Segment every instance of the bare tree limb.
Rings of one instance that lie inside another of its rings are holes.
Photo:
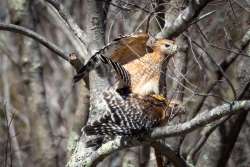
[[[181,35],[176,39],[178,46],[180,46],[179,50],[177,53],[175,57],[174,70],[174,76],[176,76],[176,80],[179,82],[173,82],[173,87],[172,85],[173,92],[171,92],[174,100],[175,100],[181,104],[183,104],[184,91],[184,87],[186,84],[185,76],[187,68],[187,52],[188,46],[186,37],[182,35]],[[180,148],[185,136],[184,135],[173,138],[172,138],[165,140],[165,143],[169,143],[175,152],[176,151],[179,155],[180,153]],[[180,122],[184,122],[184,117],[180,117],[177,119],[173,120],[174,122],[173,124]]]
[[[181,158],[178,154],[179,153],[177,153],[167,145],[160,142],[152,142],[152,144],[153,146],[158,148],[160,152],[166,156],[171,163],[176,167],[184,167],[188,166],[184,159]]]
[[[187,29],[191,24],[194,18],[196,18],[202,10],[208,3],[212,1],[213,0],[190,0],[189,3],[189,4],[185,10],[179,14],[179,16],[170,24],[165,24],[165,26],[163,30],[159,33],[157,34],[156,38],[164,38],[175,37],[177,36]]]
[[[212,124],[207,126],[209,127],[204,128],[204,130],[200,133],[202,134],[200,138],[189,153],[187,157],[187,161],[189,164],[193,164],[194,166],[194,160],[195,156],[197,153],[202,147],[205,143],[212,132],[214,132],[215,129],[220,125],[226,121],[232,116],[230,115],[228,116],[224,118],[223,118],[217,122],[215,123],[210,123]],[[245,113],[247,113],[246,111]]]
[[[49,41],[44,37],[37,33],[31,30],[24,27],[12,24],[8,24],[0,23],[0,30],[7,31],[8,31],[21,34],[29,37],[33,39],[41,44],[53,52],[60,57],[69,62],[70,62],[73,67],[77,70],[79,69],[79,65],[81,66],[83,65],[77,54],[74,54],[76,57],[74,61],[72,62],[70,61],[72,61],[67,53],[65,52],[53,43]]]
[[[46,39],[46,38],[31,30],[24,27],[12,24],[8,24],[0,23],[0,30],[7,31],[8,31],[21,34],[29,37],[35,40],[40,43],[53,52],[57,55],[64,59],[68,61],[68,57],[66,53],[63,51],[57,46],[51,42]]]
[[[175,57],[175,66],[174,71],[176,78],[179,82],[180,83],[174,83],[173,88],[176,92],[177,94],[175,98],[175,100],[182,102],[183,102],[184,93],[184,88],[182,85],[186,86],[185,85],[185,78],[184,78],[187,68],[187,53],[188,47],[187,40],[185,36],[181,36],[177,38],[178,46],[180,46],[180,48]]]
[[[233,128],[229,128],[231,132],[228,133],[229,135],[230,140],[227,141],[231,141],[230,142],[226,144],[225,148],[219,163],[221,166],[225,166],[229,158],[233,148],[243,124],[245,121],[248,112],[243,112],[238,115],[237,116],[236,120],[232,125],[228,125]],[[205,128],[202,132],[202,136],[189,153],[187,157],[187,161],[193,164],[193,161],[196,154],[207,140],[211,133],[220,125],[226,121],[231,118],[231,115],[227,117],[214,124],[213,124],[207,128]],[[249,91],[250,84],[249,81],[241,92],[237,99],[240,100],[249,99],[248,93]],[[246,75],[248,74],[244,74],[242,75]],[[245,80],[243,83],[245,84]],[[239,86],[242,87],[244,86]]]
[[[175,57],[175,61],[174,74],[179,82],[178,83],[174,82],[173,85],[173,89],[175,90],[176,94],[174,98],[174,99],[182,104],[183,104],[184,93],[184,87],[181,85],[186,85],[185,75],[187,71],[187,67],[188,61],[187,56],[188,58],[187,50],[188,52],[188,44],[187,39],[185,36],[181,35],[177,38],[178,45],[179,43],[180,48]],[[183,140],[184,142],[185,135],[182,135],[177,138],[173,139],[171,139],[175,142],[171,145],[176,152],[180,155],[180,151]],[[175,122],[184,122],[184,117],[181,116],[178,120],[176,118]]]
[[[234,52],[229,55],[226,59],[222,61],[219,65],[223,71],[226,71],[233,62],[239,57],[240,53],[244,51],[249,44],[250,42],[250,30],[248,30],[244,35],[240,43],[240,47],[236,50],[238,50],[237,54],[235,53]],[[197,105],[194,110],[190,116],[190,118],[192,118],[199,112],[207,97],[208,96],[204,96],[197,100]],[[209,94],[213,89],[216,85],[218,80],[220,80],[223,75],[221,74],[220,70],[217,70],[217,80],[208,85],[206,90],[205,91],[204,90],[205,94]]]
[[[164,137],[179,136],[177,135],[188,133],[196,129],[216,120],[224,116],[231,114],[235,114],[242,110],[247,112],[250,108],[250,101],[246,100],[247,101],[236,101],[231,104],[226,103],[226,104],[216,107],[210,111],[198,114],[196,117],[189,121],[182,124],[175,125],[162,128],[156,128],[151,135],[151,137],[156,139]]]
[[[236,101],[231,104],[225,104],[218,106],[207,112],[202,113],[197,115],[196,117],[189,121],[181,124],[174,125],[156,128],[148,138],[147,136],[142,140],[135,139],[131,138],[125,140],[122,138],[117,138],[103,145],[96,151],[92,152],[89,156],[84,158],[83,155],[78,154],[78,157],[71,158],[71,161],[67,162],[69,167],[78,166],[95,166],[108,155],[118,150],[129,147],[136,146],[143,144],[152,142],[157,139],[168,137],[178,136],[182,134],[185,134],[200,128],[205,125],[221,118],[228,115],[240,113],[240,111],[245,112],[250,111],[250,100],[244,101]],[[77,155],[72,155],[75,156]]]
[[[86,33],[82,30],[74,20],[68,13],[65,9],[63,5],[59,2],[56,0],[44,0],[46,1],[54,7],[62,18],[67,24],[74,34],[81,42],[86,48],[88,50],[87,46],[88,42],[86,39],[87,39]]]
[[[243,126],[247,119],[249,112],[243,112],[238,115],[234,117],[231,119],[232,123],[228,125],[229,129],[228,127],[229,130],[224,149],[223,148],[223,153],[218,162],[219,165],[222,166],[226,166],[228,161],[230,157],[236,142],[237,142],[240,132]],[[250,99],[249,93],[250,89],[249,69],[248,71],[247,68],[248,64],[249,66],[249,61],[244,61],[244,59],[243,58],[244,63],[242,67],[241,68],[240,73],[241,73],[239,78],[241,87],[243,88],[240,93],[238,99],[241,100],[246,100]],[[246,82],[247,80],[247,84]]]
[[[145,141],[142,142],[135,139],[129,140],[128,142],[123,140],[123,138],[117,138],[113,140],[102,145],[102,147],[97,150],[93,152],[85,159],[80,159],[83,157],[78,157],[78,161],[74,161],[74,163],[70,162],[66,165],[70,167],[73,166],[82,166],[89,167],[98,165],[103,159],[112,153],[119,150],[126,148],[140,145],[145,144],[150,141],[145,142]],[[185,160],[180,157],[168,146],[159,142],[154,141],[153,143],[152,141],[152,145],[160,149],[161,152],[166,155],[173,164],[177,167],[183,167],[187,166]]]
[[[78,37],[77,37],[73,34],[71,29],[70,29],[68,25],[62,18],[58,13],[53,6],[48,3],[42,3],[45,1],[39,0],[38,0],[39,8],[41,8],[41,10],[39,10],[39,15],[43,16],[44,17],[48,20],[50,24],[54,25],[62,30],[73,46],[79,54],[85,57],[87,54],[86,48],[81,42]],[[46,9],[46,13],[45,11]]]

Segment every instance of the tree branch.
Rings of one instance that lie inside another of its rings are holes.
[[[48,3],[44,3],[44,1],[42,0],[38,0],[38,5],[40,10],[38,10],[38,14],[43,17],[46,18],[51,25],[55,25],[56,27],[60,28],[65,35],[68,40],[69,38],[69,40],[73,46],[80,55],[87,55],[86,47],[82,44],[80,40],[73,34],[67,23],[65,23],[65,22],[58,13],[53,6]]]
[[[174,125],[156,128],[150,136],[145,136],[144,140],[140,140],[132,138],[127,139],[121,138],[117,138],[102,145],[97,151],[93,151],[89,156],[84,158],[84,155],[78,154],[78,157],[71,157],[71,161],[67,162],[69,167],[74,166],[92,166],[96,165],[107,156],[115,151],[134,146],[142,145],[142,144],[154,142],[154,140],[167,137],[179,136],[179,135],[188,133],[202,127],[203,126],[221,118],[227,115],[235,114],[241,111],[247,112],[250,108],[250,99],[245,101],[236,101],[231,104],[224,104],[220,106],[216,107],[209,111],[197,115],[196,117],[189,121],[181,124]]]
[[[163,153],[168,159],[175,167],[184,167],[188,166],[185,160],[178,155],[178,153],[172,149],[166,144],[164,142],[164,144],[160,142],[152,142],[152,144],[153,146],[158,148],[162,155]]]
[[[166,137],[179,136],[177,135],[188,133],[196,129],[205,125],[221,118],[227,115],[231,114],[235,114],[242,110],[246,111],[250,110],[250,101],[246,100],[247,101],[234,101],[233,103],[229,104],[227,103],[220,106],[218,106],[211,110],[210,111],[201,113],[191,120],[182,124],[178,124],[176,125],[158,128],[155,129],[151,135],[151,137],[156,139],[164,137]]]
[[[230,142],[226,144],[223,155],[223,156],[219,159],[223,161],[217,164],[220,164],[221,166],[225,166],[225,164],[229,158],[233,148],[238,136],[242,126],[245,121],[248,112],[243,112],[239,114],[238,113],[236,120],[232,125],[227,125],[230,126],[230,132],[228,132],[228,140],[224,140]],[[193,164],[194,159],[197,152],[201,149],[204,144],[208,139],[211,133],[219,126],[224,123],[228,120],[231,119],[231,115],[228,116],[220,120],[216,123],[211,123],[211,125],[203,130],[201,133],[202,135],[198,142],[197,142],[189,153],[187,157],[187,161]],[[244,87],[239,95],[237,99],[240,100],[249,99],[249,92],[250,84],[248,80],[248,82],[245,86],[241,86],[239,87]],[[248,76],[248,75],[244,73],[243,76]],[[245,84],[245,80],[241,83]],[[245,69],[244,67],[241,68]]]
[[[35,40],[46,47],[47,48],[65,60],[68,61],[68,55],[62,50],[57,46],[51,42],[49,41],[44,37],[35,32],[24,27],[12,24],[8,24],[0,23],[0,30],[7,31],[8,31],[21,34],[29,37]]]
[[[86,33],[82,30],[74,20],[68,13],[65,9],[63,5],[59,2],[56,0],[44,0],[46,1],[53,6],[61,17],[69,27],[70,29],[74,34],[81,42],[86,48],[87,50],[87,47],[86,47],[88,43],[86,39],[87,39]]]
[[[236,50],[238,50],[238,53],[237,54],[233,52],[224,60],[219,64],[220,68],[225,72],[230,66],[239,56],[246,48],[249,45],[250,41],[250,28],[244,35],[241,41],[240,42],[240,47]],[[197,105],[193,111],[190,115],[190,118],[192,118],[199,112],[205,101],[207,97],[208,96],[204,96],[197,100]],[[219,69],[218,71],[217,69],[216,74],[217,72],[217,76],[216,80],[211,83],[212,84],[207,85],[207,89],[203,92],[206,94],[209,94],[217,84],[217,81],[221,79],[223,75],[222,74]]]
[[[208,3],[212,1],[213,0],[190,0],[189,3],[189,4],[185,10],[179,14],[179,15],[173,22],[169,24],[165,24],[165,26],[163,30],[159,33],[157,34],[156,38],[166,38],[175,37],[177,36],[187,29],[191,24],[194,18],[196,18],[202,10]]]
[[[8,24],[0,23],[0,30],[7,31],[8,31],[21,34],[31,38],[38,42],[53,52],[60,57],[69,62],[70,62],[73,67],[77,70],[83,65],[77,54],[74,54],[73,61],[70,56],[73,54],[68,55],[67,53],[62,50],[57,46],[51,42],[49,41],[44,37],[35,32],[24,27],[12,24]]]
[[[223,123],[227,121],[231,116],[231,115],[228,116],[223,118],[217,122],[215,123],[212,122],[211,124],[207,125],[207,127],[203,129],[202,133],[201,131],[201,136],[197,143],[195,143],[195,144],[187,156],[187,162],[190,164],[194,165],[194,161],[195,157],[198,152],[202,147],[208,139],[211,134],[212,133],[213,133],[215,129]]]

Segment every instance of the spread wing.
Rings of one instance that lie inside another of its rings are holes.
[[[116,46],[113,46],[116,48],[112,51],[111,49],[111,53],[109,50],[107,53],[104,54],[108,54],[111,55],[111,59],[116,62],[120,63],[122,65],[126,64],[131,61],[140,57],[141,57],[146,54],[146,43],[149,37],[148,35],[144,33],[139,33],[141,34],[136,34],[126,38],[121,38],[119,44],[118,42]]]
[[[126,84],[129,85],[130,80],[129,77],[129,73],[121,66],[128,63],[129,62],[142,56],[146,53],[146,43],[148,39],[148,35],[144,33],[138,33],[140,34],[135,34],[124,36],[119,37],[109,44],[105,46],[93,55],[87,63],[79,70],[77,75],[73,77],[75,82],[77,82],[78,81],[88,73],[92,70],[94,69],[102,63],[107,64],[109,64]]]

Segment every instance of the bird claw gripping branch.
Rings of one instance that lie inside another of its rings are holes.
[[[132,138],[140,137],[151,132],[153,128],[161,126],[165,124],[172,119],[177,115],[183,113],[184,110],[180,109],[178,103],[173,102],[169,101],[162,97],[157,95],[140,95],[131,93],[126,95],[121,95],[114,91],[107,91],[103,93],[103,98],[107,105],[109,110],[105,112],[97,119],[91,123],[85,126],[83,130],[88,135],[95,135],[96,137],[87,142],[87,147],[93,147],[96,149],[100,147],[104,143],[116,137],[134,137]]]
[[[98,119],[84,127],[84,132],[88,135],[94,135],[97,137],[85,143],[89,146],[97,148],[103,143],[115,137],[139,137],[144,135],[150,133],[153,128],[163,125],[173,118],[176,114],[181,113],[176,107],[178,104],[170,101],[159,95],[159,84],[161,69],[160,69],[162,61],[165,59],[167,60],[177,52],[177,46],[174,41],[165,39],[155,41],[152,53],[146,53],[146,44],[148,37],[148,35],[144,33],[123,37],[113,42],[118,45],[112,49],[108,49],[113,45],[108,45],[95,54],[78,72],[74,79],[75,82],[79,81],[82,77],[102,63],[110,65],[113,68],[125,85],[121,85],[116,91],[107,91],[103,93],[103,98],[109,109]],[[110,50],[110,59],[106,56],[108,52],[107,50]]]

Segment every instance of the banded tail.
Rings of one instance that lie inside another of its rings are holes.
[[[148,112],[142,111],[146,109],[138,103],[138,96],[131,96],[121,97],[118,93],[114,92],[104,92],[104,98],[109,108],[109,110],[96,120],[90,124],[84,127],[84,131],[87,135],[122,136],[135,136],[141,134],[147,133],[149,131],[154,127],[158,125],[158,118],[155,119],[146,113]]]
[[[90,58],[90,59],[87,63],[87,64],[82,67],[81,68],[78,72],[78,74],[74,76],[73,80],[75,81],[73,82],[77,82],[80,80],[85,76],[92,70],[99,66],[102,63],[110,65],[115,71],[118,75],[124,82],[127,86],[130,86],[131,83],[130,76],[129,72],[120,64],[116,62],[115,62],[109,58],[104,56],[101,54],[98,53],[96,54]]]
[[[172,103],[164,98],[158,96],[150,95],[143,96],[136,94],[130,93],[125,95],[121,95],[114,91],[110,90],[103,93],[103,98],[107,105],[109,109],[103,113],[100,117],[84,127],[84,132],[89,136],[98,136],[95,140],[91,139],[88,143],[88,146],[98,148],[104,143],[118,136],[123,137],[135,137],[139,139],[145,135],[150,133],[154,128],[164,125],[176,115],[183,113],[182,111],[178,109],[178,103]]]

